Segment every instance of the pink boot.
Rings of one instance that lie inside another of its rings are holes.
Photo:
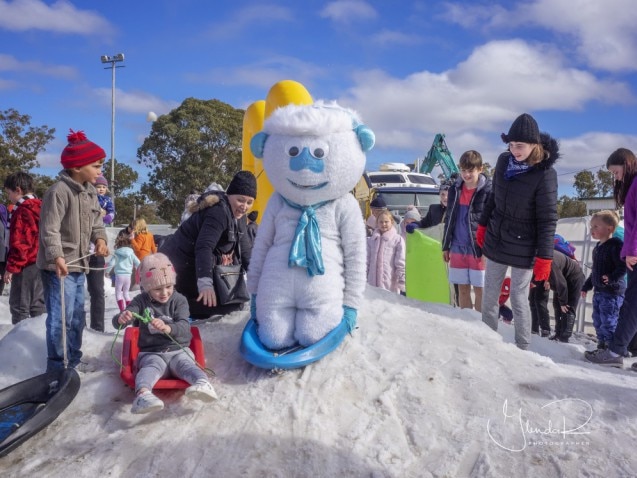
[[[118,306],[121,312],[123,312],[125,310],[126,306],[127,305],[123,299],[121,299],[117,301]]]

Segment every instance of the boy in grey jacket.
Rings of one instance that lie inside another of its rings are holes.
[[[99,177],[106,154],[102,148],[87,139],[84,133],[70,131],[68,142],[61,155],[61,163],[64,169],[59,175],[57,180],[45,193],[42,203],[40,226],[39,247],[36,263],[41,270],[47,316],[46,320],[47,372],[62,369],[67,365],[71,368],[79,367],[81,356],[82,335],[85,325],[84,294],[85,277],[88,267],[91,241],[95,244],[95,255],[108,256],[107,239],[93,182]],[[63,350],[62,305],[64,303],[64,320],[66,331],[67,350]],[[60,295],[64,291],[64,302]]]

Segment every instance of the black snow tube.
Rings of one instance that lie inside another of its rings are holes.
[[[75,369],[63,369],[61,370],[42,374],[10,386],[0,391],[0,457],[3,457],[53,422],[68,406],[78,393],[80,386],[80,377]]]

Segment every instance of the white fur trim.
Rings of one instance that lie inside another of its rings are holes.
[[[335,102],[326,103],[320,100],[311,105],[297,105],[291,104],[276,109],[264,122],[263,132],[270,134],[279,134],[288,136],[295,135],[323,136],[338,132],[351,131],[362,122],[355,111],[340,106]]]

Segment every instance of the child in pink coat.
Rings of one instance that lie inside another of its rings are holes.
[[[372,235],[368,238],[367,257],[367,280],[368,284],[398,293],[405,293],[405,241],[397,231],[392,214],[388,211],[383,211],[377,217],[377,226]]]

